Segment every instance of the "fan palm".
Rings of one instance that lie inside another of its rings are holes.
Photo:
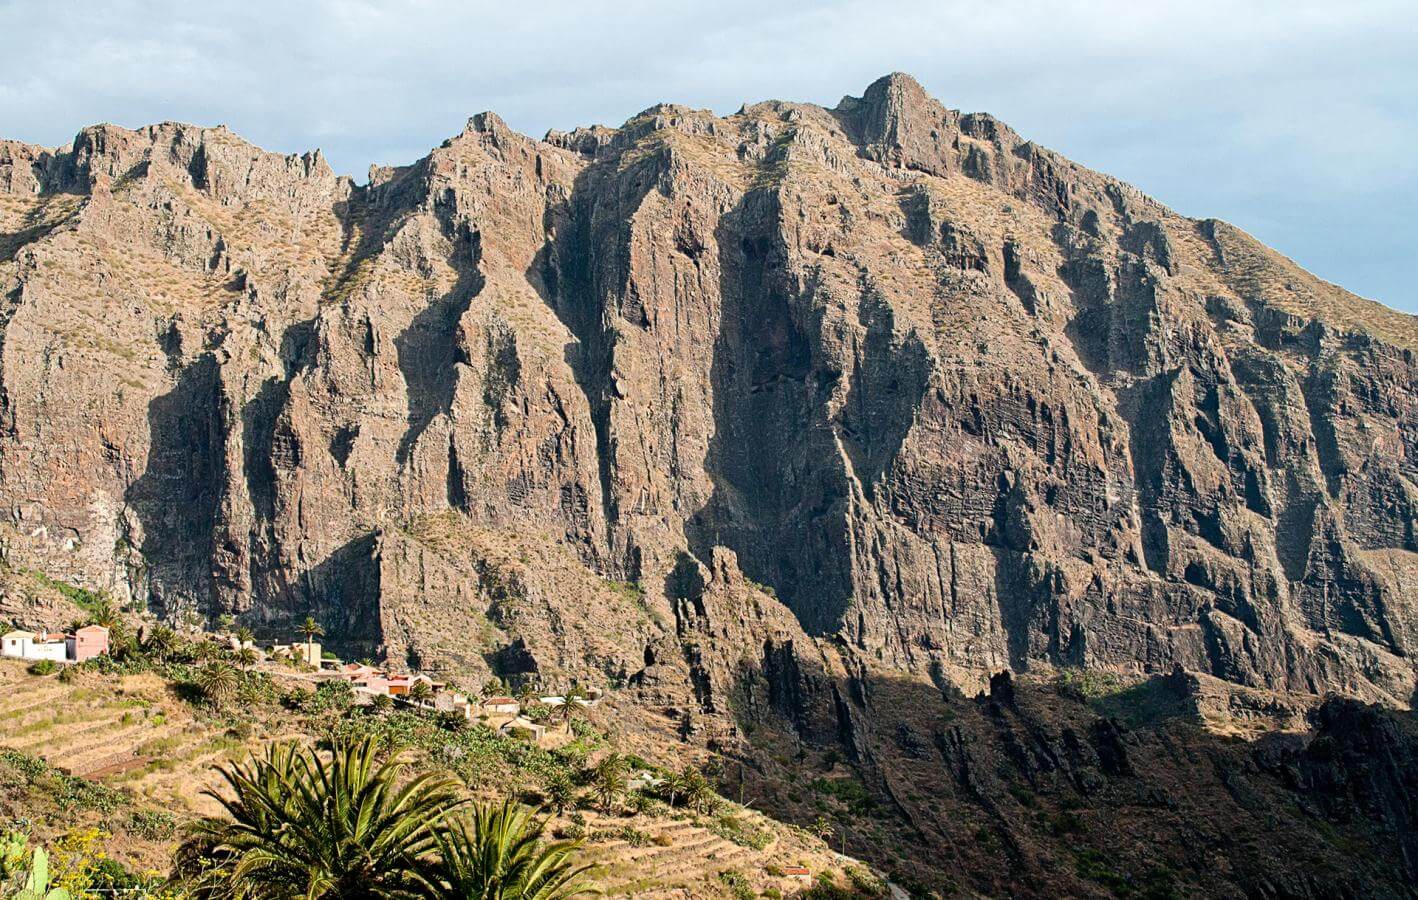
[[[470,900],[477,898],[513,900],[560,900],[599,892],[586,877],[592,866],[577,864],[580,842],[541,843],[545,822],[536,820],[532,811],[509,800],[500,805],[476,805],[471,816],[456,820],[438,835],[440,896]]]
[[[229,817],[209,817],[194,822],[177,856],[179,874],[187,878],[197,899],[282,900],[299,897],[315,900],[394,898],[398,900],[443,896],[432,856],[447,818],[461,805],[455,780],[447,773],[425,772],[405,780],[403,758],[396,756],[381,762],[379,741],[368,739],[335,744],[329,759],[291,742],[271,745],[262,756],[221,770],[227,790],[206,792],[221,804]]]

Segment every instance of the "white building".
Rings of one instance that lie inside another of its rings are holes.
[[[34,635],[31,631],[15,630],[0,636],[0,654],[6,657],[25,658]]]
[[[70,657],[65,633],[30,632],[17,630],[9,632],[0,638],[0,651],[4,656],[32,660],[50,660],[63,663]]]

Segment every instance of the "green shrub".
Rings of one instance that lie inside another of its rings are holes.
[[[138,810],[131,813],[129,817],[128,830],[142,838],[157,841],[164,841],[172,837],[176,830],[177,823],[175,818],[172,814],[162,810]]]
[[[761,850],[767,847],[772,839],[771,833],[753,826],[736,815],[722,814],[709,824],[709,830],[718,836],[733,843],[756,850]]]
[[[47,659],[42,659],[32,664],[28,669],[29,673],[36,676],[46,676],[54,674],[59,667],[55,661]]]
[[[1101,853],[1091,848],[1074,849],[1076,875],[1099,884],[1116,894],[1122,894],[1130,889],[1127,878],[1112,868],[1107,858]]]
[[[728,888],[733,897],[737,900],[753,900],[755,893],[742,873],[736,870],[725,870],[719,874],[719,878]]]

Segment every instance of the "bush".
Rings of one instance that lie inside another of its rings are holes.
[[[753,826],[737,816],[725,813],[709,824],[709,830],[718,836],[733,843],[756,850],[762,850],[771,843],[772,837],[767,831]]]
[[[128,830],[139,837],[156,841],[164,841],[172,837],[176,830],[176,819],[172,814],[161,810],[139,810],[131,813],[129,819]]]
[[[733,897],[737,900],[753,900],[755,893],[748,883],[744,875],[736,870],[725,870],[719,874],[719,878],[728,888]]]
[[[43,659],[32,664],[28,669],[29,673],[36,676],[46,676],[54,674],[59,668],[55,661],[47,659]]]

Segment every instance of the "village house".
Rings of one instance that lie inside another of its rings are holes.
[[[17,658],[25,658],[30,643],[34,637],[33,632],[21,630],[13,630],[0,637],[0,655]]]
[[[545,741],[547,733],[546,726],[537,723],[523,716],[517,715],[497,728],[500,733],[511,736],[517,736],[529,738],[540,746]]]
[[[517,717],[520,712],[520,704],[513,698],[501,696],[487,698],[481,705],[484,712],[490,716],[506,716]]]
[[[471,720],[473,716],[475,707],[463,693],[450,691],[442,691],[434,695],[434,709],[440,712],[461,714],[466,720]]]
[[[91,625],[79,629],[75,634],[71,635],[60,632],[33,632],[22,630],[14,630],[0,637],[0,655],[34,661],[47,660],[58,662],[73,661],[82,662],[107,653],[109,649],[109,630],[101,626]]]
[[[47,660],[63,662],[69,659],[66,635],[62,633],[13,631],[4,636],[4,655],[30,660]]]
[[[415,684],[422,682],[428,685],[431,694],[435,694],[447,685],[443,682],[439,682],[421,673],[411,674],[391,675],[387,677],[387,692],[390,696],[399,697],[407,696]]]
[[[297,661],[316,668],[320,668],[322,657],[322,645],[317,642],[308,642],[302,641],[296,643],[288,644],[273,644],[270,651],[271,657],[288,656]]]
[[[79,663],[108,653],[110,632],[108,628],[97,625],[89,625],[78,629],[66,639],[66,652],[69,659]]]

